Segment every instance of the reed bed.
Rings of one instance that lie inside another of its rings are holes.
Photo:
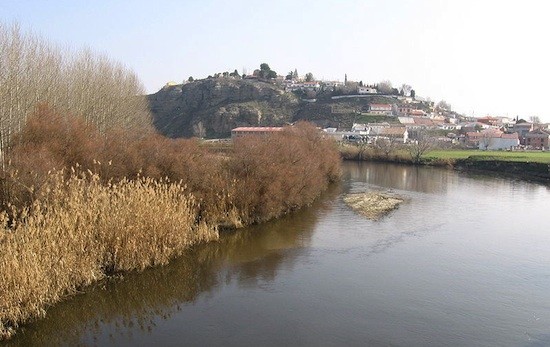
[[[52,172],[40,195],[22,214],[19,222],[13,222],[4,211],[1,218],[0,244],[0,334],[4,339],[13,334],[19,323],[44,315],[47,307],[76,292],[84,286],[118,271],[141,270],[149,266],[164,264],[195,243],[219,239],[217,228],[197,221],[196,208],[194,199],[181,184],[144,178],[133,180],[123,180],[117,183],[102,184],[98,175],[90,174],[77,176],[74,172],[67,180],[62,172]]]

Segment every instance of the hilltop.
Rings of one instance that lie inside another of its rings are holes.
[[[161,134],[170,137],[201,137],[210,138],[229,137],[232,128],[243,126],[279,126],[302,120],[310,121],[321,127],[351,128],[354,123],[384,122],[396,123],[398,118],[380,114],[369,114],[369,104],[386,104],[401,105],[404,98],[396,95],[341,95],[345,86],[331,86],[315,81],[311,87],[305,83],[290,84],[285,81],[280,81],[257,78],[240,79],[229,76],[217,76],[180,84],[168,84],[156,93],[147,96],[154,119],[154,125]],[[424,109],[429,112],[429,103],[417,102],[416,108]],[[348,94],[355,94],[356,86],[349,88]]]

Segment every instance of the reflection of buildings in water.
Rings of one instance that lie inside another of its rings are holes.
[[[450,181],[458,179],[455,172],[439,168],[427,167],[390,163],[356,162],[345,162],[344,165],[349,178],[355,181],[364,182],[384,187],[391,188],[429,193],[445,192]]]
[[[281,268],[292,268],[310,242],[319,216],[332,207],[327,201],[333,200],[338,193],[338,187],[333,187],[322,198],[309,207],[283,218],[222,235],[219,242],[197,246],[165,266],[148,269],[140,273],[129,273],[118,279],[106,280],[87,289],[87,294],[76,296],[49,309],[45,318],[30,325],[11,340],[9,345],[68,345],[97,344],[98,339],[105,339],[105,331],[112,332],[122,339],[143,333],[148,334],[165,320],[176,314],[186,303],[193,302],[202,294],[219,290],[224,283],[235,281],[242,286],[253,286],[260,282],[273,281]]]

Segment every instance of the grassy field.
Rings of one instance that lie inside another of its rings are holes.
[[[533,162],[546,163],[550,164],[550,152],[532,151],[515,151],[511,152],[505,151],[493,151],[471,150],[435,150],[429,152],[422,157],[428,160],[464,159],[469,158],[481,160],[497,160],[521,162]]]

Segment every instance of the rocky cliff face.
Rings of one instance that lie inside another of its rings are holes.
[[[241,80],[229,78],[214,78],[201,80],[183,85],[169,86],[165,87],[158,92],[149,96],[149,102],[154,118],[154,125],[160,133],[170,137],[225,137],[230,135],[231,129],[240,126],[274,126],[292,122],[300,101],[292,93],[288,93],[272,83],[250,80]]]

